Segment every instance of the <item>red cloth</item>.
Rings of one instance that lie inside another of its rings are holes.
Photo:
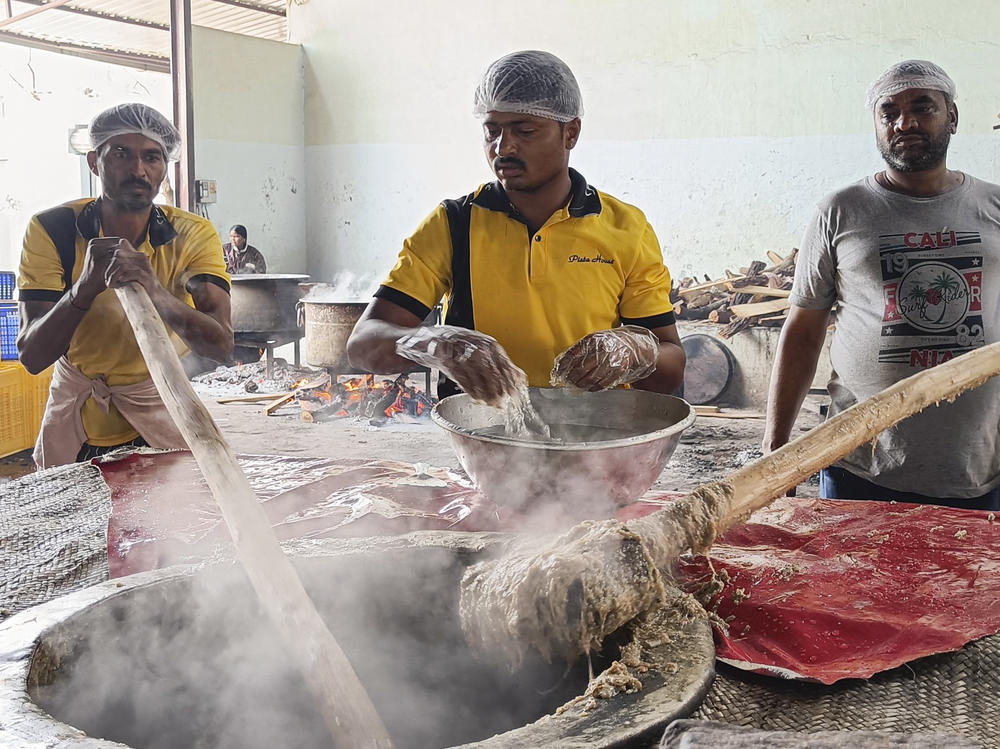
[[[731,579],[709,604],[728,624],[728,632],[716,631],[717,653],[724,662],[758,671],[831,683],[843,678],[863,678],[922,656],[952,650],[1000,628],[1000,531],[989,513],[919,505],[784,498],[754,515],[751,522],[724,535],[711,550],[711,565]],[[485,501],[464,476],[446,470],[393,462],[241,455],[240,462],[281,539],[402,534],[415,530],[511,531],[526,527],[524,518]],[[132,456],[99,465],[112,490],[112,513],[109,525],[109,558],[112,577],[211,557],[229,544],[221,517],[190,453],[180,452]],[[676,569],[681,582],[693,590],[709,575],[705,557],[684,557]],[[652,512],[678,495],[652,492],[617,514],[622,521]]]
[[[1000,631],[1000,526],[990,513],[933,506],[867,501],[800,500],[784,498],[754,515],[749,523],[724,535],[710,551],[711,563],[717,572],[726,571],[731,579],[709,605],[728,623],[728,633],[716,629],[717,656],[733,666],[830,684],[842,678],[865,678],[917,658],[958,649],[967,642]],[[709,574],[705,557],[686,558],[678,571],[691,588]]]

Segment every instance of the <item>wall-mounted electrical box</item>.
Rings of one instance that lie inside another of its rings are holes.
[[[216,180],[197,180],[195,184],[196,186],[196,201],[200,204],[211,204],[217,202],[217,185]]]

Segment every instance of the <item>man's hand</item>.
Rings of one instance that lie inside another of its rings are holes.
[[[396,344],[396,354],[418,364],[439,369],[474,399],[496,406],[504,396],[513,394],[520,386],[526,385],[527,379],[525,373],[513,364],[506,352],[494,338],[476,331],[453,326],[420,327],[399,339]]]
[[[104,238],[103,241],[113,242],[110,258],[105,275],[105,282],[108,288],[116,288],[121,287],[131,282],[136,282],[143,286],[151,296],[157,291],[160,285],[147,256],[133,248],[128,240],[120,238]],[[97,242],[103,240],[91,240]]]
[[[107,288],[106,277],[113,254],[119,243],[118,238],[101,237],[90,240],[88,244],[84,259],[84,266],[81,273],[71,290],[70,297],[73,304],[79,308],[89,308],[97,296]]]
[[[595,391],[607,389],[648,377],[656,370],[660,341],[653,332],[639,326],[627,325],[608,330],[598,331],[584,337],[557,357],[554,363],[550,377],[551,384],[555,386],[572,385],[586,390]]]

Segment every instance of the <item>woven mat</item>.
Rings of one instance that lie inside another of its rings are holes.
[[[938,733],[929,734],[924,732],[903,734],[887,734],[879,732],[827,731],[804,733],[790,733],[774,731],[760,731],[721,723],[680,720],[672,723],[668,726],[658,749],[857,749],[862,746],[866,749],[975,749],[978,745],[960,737]]]
[[[108,579],[107,530],[111,508],[110,491],[97,467],[88,463],[67,465],[32,474],[0,485],[0,619],[37,604]]]
[[[838,730],[843,731],[879,730],[904,733],[923,732],[947,732],[971,739],[990,749],[1000,748],[1000,731],[996,722],[1000,711],[1000,634],[971,642],[958,651],[928,657],[864,680],[847,680],[831,686],[761,677],[719,664],[717,677],[706,698],[691,718],[771,730],[796,731]]]

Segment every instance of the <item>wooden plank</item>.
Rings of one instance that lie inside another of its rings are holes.
[[[680,290],[679,294],[682,298],[687,299],[693,298],[703,293],[715,291],[723,292],[727,292],[727,284],[739,280],[743,280],[746,276],[735,276],[737,277],[722,279],[688,287]]]
[[[775,266],[780,266],[784,262],[785,258],[779,254],[769,249],[766,253],[767,256],[772,262]]]
[[[263,414],[267,416],[272,415],[277,410],[288,403],[295,399],[294,393],[289,393],[280,397],[272,402],[263,409]]]
[[[736,305],[729,308],[735,316],[739,318],[745,318],[766,316],[774,314],[790,308],[791,305],[789,299],[776,299],[772,301],[749,304]]]
[[[283,393],[269,393],[223,398],[217,399],[216,402],[220,404],[241,403],[250,403],[276,399],[290,393],[287,392]]]
[[[790,296],[791,291],[789,290],[763,286],[751,285],[737,288],[732,288],[731,291],[737,291],[741,293],[755,294],[772,297],[779,297],[786,298]]]

